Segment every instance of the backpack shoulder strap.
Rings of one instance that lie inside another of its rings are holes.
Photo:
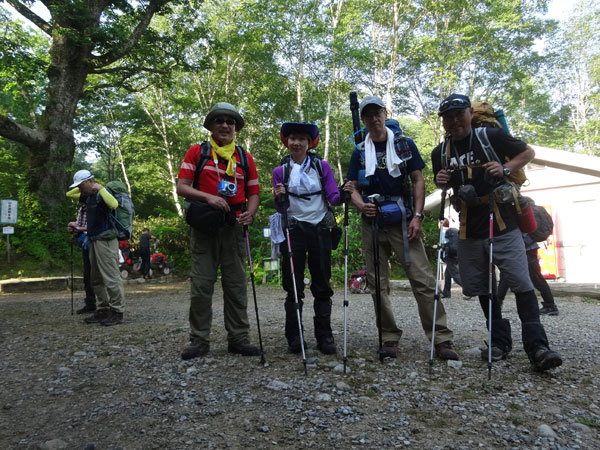
[[[240,164],[242,168],[244,175],[244,190],[246,198],[248,198],[247,193],[247,188],[249,173],[249,165],[247,153],[243,147],[236,145],[236,149],[238,153],[240,160]]]
[[[291,156],[289,155],[285,155],[281,160],[282,171],[283,179],[283,183],[287,191],[289,180],[291,168]]]
[[[483,150],[486,157],[489,161],[498,161],[502,166],[502,162],[495,151],[488,138],[486,128],[484,127],[474,129],[476,136],[481,145]]]
[[[196,168],[192,185],[193,189],[197,189],[198,185],[198,176],[202,171],[206,164],[206,163],[211,156],[211,147],[209,141],[203,141],[200,147],[200,157],[196,164]]]

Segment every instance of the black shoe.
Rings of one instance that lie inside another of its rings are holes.
[[[110,309],[106,308],[102,308],[104,309],[98,309],[90,316],[85,318],[84,321],[85,323],[90,324],[99,323],[103,320],[107,318],[110,311]]]
[[[97,310],[95,306],[91,306],[86,304],[81,308],[76,311],[76,314],[84,314],[91,313]]]
[[[288,341],[288,351],[292,353],[299,354],[302,352],[301,341],[300,343],[300,338],[301,337],[297,336],[292,339]],[[305,339],[303,343],[304,347],[305,351],[308,347],[310,345],[308,344]]]
[[[187,360],[202,356],[209,352],[209,343],[204,342],[197,339],[192,339],[190,343],[183,351],[181,355],[183,360]]]
[[[509,354],[509,352],[500,348],[496,346],[492,346],[491,351],[491,358],[493,362],[503,360],[507,358]],[[481,348],[481,359],[488,362],[489,354],[489,347]]]
[[[395,358],[397,357],[398,349],[398,342],[396,341],[387,341],[385,342],[384,342],[382,347],[380,351],[380,355],[385,358]]]
[[[117,311],[111,310],[110,309],[108,315],[104,319],[100,321],[100,324],[104,326],[112,326],[120,324],[123,322],[123,313]]]
[[[328,336],[324,338],[322,338],[319,342],[318,340],[317,346],[320,352],[326,355],[329,355],[336,354],[336,348],[333,337],[332,336]]]
[[[243,356],[260,356],[260,350],[255,346],[251,345],[248,339],[242,339],[244,340],[234,343],[229,342],[228,347],[228,351],[231,353],[239,354]]]
[[[557,306],[555,304],[553,305],[546,305],[542,307],[539,311],[539,314],[542,315],[557,316],[559,313]]]
[[[534,352],[532,357],[530,356],[531,363],[533,364],[536,370],[542,372],[562,365],[562,359],[560,355],[556,352],[544,347],[540,347]]]

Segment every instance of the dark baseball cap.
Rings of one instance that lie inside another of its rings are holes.
[[[471,108],[471,103],[469,97],[465,95],[453,93],[447,97],[440,103],[438,111],[438,116],[442,116],[447,112],[453,110]]]

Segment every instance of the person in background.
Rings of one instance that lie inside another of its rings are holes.
[[[141,260],[141,265],[140,272],[145,280],[150,278],[149,272],[150,268],[150,240],[153,239],[155,244],[158,243],[158,239],[154,236],[150,234],[150,230],[148,228],[144,228],[140,236],[139,245]]]
[[[71,189],[77,187],[82,195],[86,195],[87,227],[87,232],[90,243],[89,251],[91,270],[91,281],[97,300],[97,308],[93,315],[84,319],[86,323],[99,323],[106,326],[112,326],[122,323],[123,317],[124,290],[118,260],[118,249],[117,233],[109,216],[110,212],[118,207],[118,201],[108,191],[105,187],[95,181],[93,175],[87,170],[81,170],[75,173]]]
[[[91,281],[91,267],[89,255],[89,240],[87,236],[87,218],[86,203],[87,197],[79,192],[78,186],[67,192],[67,197],[79,201],[80,206],[78,212],[76,220],[68,223],[67,228],[70,233],[72,233],[82,251],[83,271],[83,278],[85,294],[84,302],[84,306],[76,311],[79,314],[93,313],[96,309],[96,298]]]

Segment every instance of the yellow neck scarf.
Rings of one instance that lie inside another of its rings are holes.
[[[219,146],[211,136],[210,138],[210,142],[212,150],[220,157],[228,161],[226,172],[227,176],[234,176],[234,164],[236,163],[235,152],[235,143],[233,140],[231,143],[224,146]]]

